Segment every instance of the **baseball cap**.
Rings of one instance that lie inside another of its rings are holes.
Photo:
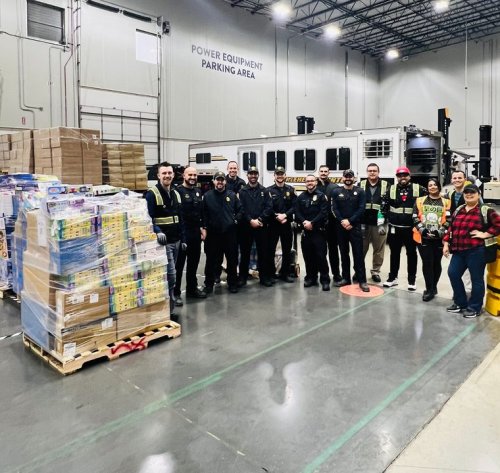
[[[395,172],[396,176],[400,174],[406,174],[410,175],[410,170],[406,167],[398,167]]]
[[[343,175],[344,177],[348,177],[349,176],[354,177],[355,175],[354,171],[351,169],[347,169],[343,171]]]
[[[280,166],[276,167],[276,168],[274,172],[276,174],[282,173],[284,174],[286,172],[284,167]]]
[[[470,185],[465,186],[463,192],[466,193],[479,193],[479,187],[473,184],[468,184]]]
[[[221,179],[225,179],[226,177],[225,173],[221,171],[214,173],[213,181],[214,180]]]
[[[258,174],[259,172],[256,166],[250,166],[247,172],[247,174],[253,173],[257,173]]]

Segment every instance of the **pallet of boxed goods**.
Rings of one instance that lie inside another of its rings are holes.
[[[157,244],[144,198],[120,193],[112,196],[96,197],[85,195],[48,195],[38,209],[26,213],[26,248],[23,254],[23,288],[21,300],[21,320],[27,343],[38,355],[42,354],[64,373],[75,371],[85,363],[97,358],[111,358],[121,351],[132,351],[135,342],[131,344],[127,339],[138,336],[142,339],[136,348],[145,346],[154,339],[180,336],[180,328],[170,322],[168,301],[167,260],[165,248]]]
[[[144,152],[144,145],[139,144],[119,143],[107,143],[103,145],[103,177],[104,183],[119,187],[125,187],[134,190],[146,190],[148,186],[147,183],[147,173]]]
[[[134,329],[138,333],[129,337],[121,339],[104,346],[100,346],[77,354],[73,357],[67,357],[62,360],[40,346],[26,335],[23,335],[23,342],[25,346],[48,364],[59,372],[64,375],[72,374],[81,369],[85,364],[99,360],[114,360],[125,354],[146,349],[152,342],[176,338],[181,335],[181,327],[177,322],[169,321],[164,324],[157,327],[149,328],[144,328],[140,330]]]

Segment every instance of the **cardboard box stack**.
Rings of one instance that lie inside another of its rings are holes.
[[[10,164],[11,134],[2,134],[0,137],[0,172],[8,172],[9,170]]]
[[[53,174],[59,177],[62,182],[69,184],[78,184],[83,182],[87,184],[102,185],[102,151],[99,131],[73,128],[58,127],[54,128],[34,130],[33,134],[35,165],[35,172],[42,174]]]
[[[157,244],[145,200],[119,194],[111,197],[95,197],[60,195],[45,200],[41,208],[27,213],[26,218],[27,247],[23,260],[24,286],[22,294],[21,316],[24,333],[41,347],[63,362],[85,351],[105,346],[117,340],[164,325],[169,321],[169,308],[167,278],[167,259],[164,247]]]
[[[133,190],[143,190],[147,189],[147,174],[144,153],[144,145],[138,144],[116,143],[103,144],[103,180],[105,184],[109,184],[118,187],[126,187]]]

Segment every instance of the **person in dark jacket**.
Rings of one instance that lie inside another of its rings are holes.
[[[186,298],[206,298],[206,294],[198,288],[197,276],[196,276],[201,254],[201,243],[205,238],[205,231],[202,227],[202,195],[200,189],[196,187],[197,181],[197,170],[193,167],[188,167],[184,170],[183,177],[183,184],[175,188],[181,197],[181,214],[184,225],[187,246],[185,250],[180,250],[176,264],[176,282],[174,292],[176,306],[182,306],[181,291],[182,276],[185,265],[187,261],[186,278]]]
[[[260,284],[266,287],[272,286],[271,270],[268,257],[268,225],[273,212],[271,200],[269,193],[258,181],[259,173],[257,167],[251,166],[247,172],[248,180],[248,184],[241,188],[239,192],[239,197],[243,211],[243,218],[240,230],[240,250],[239,279],[238,283],[239,287],[246,286],[249,272],[250,254],[253,242],[255,242],[257,253]]]
[[[207,295],[212,293],[220,262],[225,254],[227,264],[227,276],[228,290],[232,293],[238,292],[237,265],[238,254],[237,239],[237,226],[242,217],[242,210],[240,202],[235,193],[225,188],[225,175],[222,171],[214,174],[214,188],[206,193],[203,198],[202,212],[203,220],[203,227],[206,231],[205,248],[206,255],[205,278],[205,286],[204,291]]]
[[[181,247],[186,245],[184,230],[181,213],[181,198],[178,192],[172,187],[172,183],[174,176],[174,171],[172,165],[166,161],[158,165],[158,178],[159,182],[146,193],[145,198],[147,202],[148,212],[152,220],[158,243],[166,246],[166,252],[168,260],[167,273],[170,301],[170,316],[175,321],[178,317],[174,312],[174,291],[176,279],[176,264],[177,256]]]
[[[328,250],[328,256],[330,267],[334,282],[337,282],[341,280],[340,269],[339,247],[336,224],[335,220],[331,212],[329,211],[328,221],[326,229],[326,234]],[[319,170],[317,190],[321,192],[327,196],[329,204],[328,208],[331,209],[331,192],[335,189],[342,187],[335,183],[332,183],[329,177],[330,171],[329,167],[326,165],[320,165]]]
[[[389,187],[388,182],[379,178],[379,166],[375,163],[370,163],[367,167],[367,179],[360,182],[360,187],[366,192],[366,198],[365,211],[361,222],[364,227],[363,244],[363,251],[365,259],[371,243],[373,249],[371,275],[372,282],[381,283],[380,270],[384,260],[384,256],[387,237],[387,226],[385,223],[386,205],[386,194]]]
[[[236,161],[229,161],[227,166],[226,185],[227,190],[229,190],[237,194],[238,194],[240,190],[245,184],[244,180],[238,176],[238,165]]]
[[[363,237],[361,229],[361,220],[365,211],[366,198],[365,191],[354,185],[355,176],[353,171],[349,169],[343,171],[343,178],[344,188],[335,189],[331,195],[331,210],[336,220],[342,266],[342,280],[336,283],[335,286],[340,287],[351,284],[350,267],[349,244],[351,244],[354,262],[354,268],[356,273],[359,286],[363,292],[369,292],[370,289],[367,283],[363,251]]]
[[[284,281],[290,283],[295,282],[294,278],[290,276],[291,254],[293,239],[293,231],[291,225],[294,217],[295,203],[297,198],[295,190],[292,186],[285,184],[286,175],[284,167],[277,167],[274,172],[275,180],[275,184],[267,188],[271,198],[273,212],[269,228],[269,263],[273,276],[275,273],[275,266],[274,262],[277,244],[279,239],[281,242],[282,256],[282,260],[279,278]]]
[[[426,194],[425,189],[416,183],[411,183],[410,170],[405,167],[399,167],[396,171],[396,176],[397,182],[390,187],[387,198],[389,231],[388,240],[390,251],[390,273],[387,281],[383,283],[383,287],[392,287],[398,285],[398,276],[400,265],[400,258],[403,245],[406,249],[408,277],[408,291],[416,291],[417,253],[417,248],[416,243],[413,239],[413,209],[416,199]]]
[[[302,251],[306,268],[306,275],[304,279],[304,287],[318,286],[318,271],[323,291],[330,291],[330,280],[327,256],[326,226],[328,219],[328,199],[323,193],[317,190],[317,178],[311,174],[305,177],[306,190],[298,196],[297,201],[295,215],[297,223],[301,225],[303,229],[301,241]]]

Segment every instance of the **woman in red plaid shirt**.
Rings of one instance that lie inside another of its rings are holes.
[[[448,274],[453,290],[453,304],[447,308],[447,312],[462,313],[463,317],[474,318],[480,315],[484,298],[485,288],[484,284],[485,256],[484,240],[492,236],[500,235],[500,217],[494,209],[488,207],[487,216],[487,222],[483,225],[479,190],[476,185],[469,185],[464,188],[463,193],[466,205],[458,208],[453,216],[449,230],[444,237],[443,255],[447,257],[452,253],[452,258],[448,270]],[[471,296],[468,301],[461,275],[468,269],[470,273],[472,286]]]

